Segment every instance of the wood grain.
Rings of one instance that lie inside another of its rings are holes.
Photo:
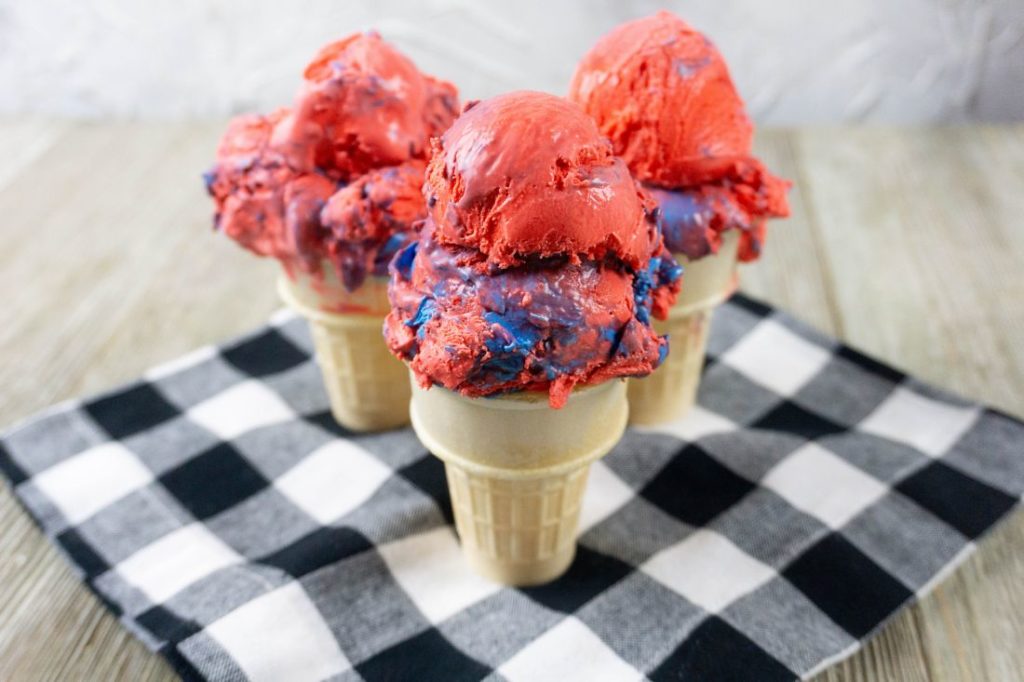
[[[0,331],[0,425],[6,426],[58,400],[101,390],[136,376],[149,366],[257,326],[278,306],[273,289],[274,264],[254,259],[209,231],[209,205],[199,182],[223,123],[93,125],[24,120],[0,122],[0,221],[5,247],[0,253],[0,289],[7,313]],[[1020,415],[1024,409],[1024,280],[1019,271],[1024,249],[1024,126],[935,129],[843,128],[764,132],[757,148],[770,167],[795,180],[792,219],[773,226],[765,258],[743,272],[744,290],[794,312],[815,326],[931,382]],[[859,652],[822,672],[815,680],[1013,680],[1024,667],[1024,517],[1018,515],[983,541],[979,552],[919,604],[902,612]],[[0,680],[74,679],[172,680],[173,671],[126,632],[79,581],[69,566],[17,504],[6,486],[0,486]]]

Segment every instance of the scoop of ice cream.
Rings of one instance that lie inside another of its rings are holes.
[[[689,233],[686,239],[676,239],[676,229],[666,221],[662,226],[669,249],[695,258],[717,250],[720,230],[736,228],[745,232],[741,240],[741,259],[750,260],[759,256],[766,218],[789,215],[785,194],[789,183],[772,175],[751,154],[753,127],[722,56],[706,37],[672,14],[662,11],[652,16],[623,24],[601,38],[580,62],[571,83],[569,97],[595,118],[601,131],[611,139],[616,153],[623,157],[636,178],[649,187],[683,191],[683,198],[673,206],[661,205],[663,217],[696,196],[693,189],[714,186],[709,200],[698,200],[699,210],[682,222],[703,225],[707,231],[702,238]],[[691,241],[709,247],[711,251],[688,250]]]
[[[429,166],[424,190],[440,243],[473,248],[485,254],[490,264],[502,267],[523,263],[529,258],[564,255],[575,261],[614,256],[635,267],[650,255],[655,237],[652,223],[646,220],[643,200],[623,161],[613,155],[611,144],[600,135],[592,119],[562,98],[536,92],[513,92],[476,104],[463,113],[440,139]]]
[[[685,254],[690,260],[718,252],[722,233],[731,229],[740,230],[738,259],[751,262],[760,256],[765,238],[768,218],[786,216],[789,211],[785,194],[788,184],[773,176],[755,158],[731,160],[728,169],[723,176],[687,187],[671,190],[648,185],[646,189],[658,206],[658,221],[666,247],[672,252]]]
[[[601,38],[579,63],[570,85],[570,97],[595,118],[602,132],[614,142],[616,153],[623,157],[639,180],[670,187],[690,184],[692,168],[708,158],[749,155],[754,131],[722,57],[706,37],[675,16],[662,10],[653,16],[625,23]]]
[[[425,235],[398,254],[392,265],[392,280],[389,292],[393,310],[385,322],[385,337],[394,355],[406,360],[422,385],[438,384],[469,396],[484,396],[516,391],[547,391],[552,407],[562,407],[574,385],[598,383],[617,377],[648,375],[661,362],[668,350],[667,339],[658,336],[649,325],[652,292],[659,287],[652,278],[663,275],[658,266],[636,273],[623,265],[613,266],[589,260],[574,263],[565,258],[504,269],[487,276],[479,271],[479,254],[470,249],[441,245],[435,238],[432,221],[428,219]],[[680,277],[674,259],[658,262],[669,270],[668,276]]]
[[[361,285],[367,274],[386,275],[387,261],[415,235],[414,225],[427,214],[421,188],[430,138],[441,133],[455,117],[458,100],[453,86],[420,73],[411,62],[372,33],[354,35],[324,48],[306,70],[305,81],[292,110],[282,109],[268,116],[241,116],[231,122],[218,148],[216,164],[206,176],[207,187],[216,204],[215,225],[242,245],[260,255],[278,258],[288,271],[298,267],[318,277],[325,259],[334,265],[345,288],[352,290]]]
[[[317,266],[322,255],[318,238],[320,207],[335,190],[335,183],[318,174],[298,173],[268,146],[273,128],[287,113],[284,109],[267,116],[250,115],[238,117],[230,123],[217,150],[217,165],[205,176],[208,190],[216,203],[215,225],[240,244],[259,255],[278,258],[289,267],[296,265],[309,269]]]
[[[414,224],[424,217],[426,210],[422,189],[425,161],[415,160],[404,164],[370,171],[332,195],[320,213],[320,218],[328,233],[325,239],[328,257],[339,266],[342,281],[350,290],[359,287],[368,272],[380,276],[387,275],[387,265],[393,255],[416,236]]]
[[[575,385],[649,374],[667,353],[667,342],[650,327],[650,311],[669,307],[678,291],[681,270],[663,246],[652,213],[645,210],[644,197],[591,122],[568,101],[537,93],[513,93],[479,104],[465,112],[435,148],[425,190],[433,206],[418,240],[398,253],[391,265],[391,312],[385,323],[385,337],[393,353],[407,362],[424,387],[435,383],[472,397],[516,391],[547,391],[552,407],[562,406]]]
[[[303,83],[290,114],[274,131],[273,143],[295,169],[310,171],[317,169],[339,179],[347,181],[372,169],[399,164],[409,159],[426,157],[430,138],[441,133],[456,116],[458,103],[454,86],[422,74],[409,59],[383,41],[376,32],[355,34],[324,47],[305,70]]]

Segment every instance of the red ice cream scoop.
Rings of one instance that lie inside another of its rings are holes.
[[[292,167],[301,171],[319,170],[345,182],[376,168],[399,164],[410,159],[427,157],[429,138],[440,134],[452,121],[457,98],[455,87],[424,74],[406,57],[374,33],[356,33],[322,48],[304,72],[304,82],[297,95],[293,109],[274,131],[273,146],[285,155]]]
[[[289,272],[298,268],[319,277],[325,260],[333,265],[348,290],[359,288],[368,274],[385,275],[390,256],[416,236],[414,226],[427,215],[421,188],[430,138],[441,133],[456,116],[458,105],[455,87],[420,72],[412,62],[373,32],[355,34],[324,47],[305,70],[303,83],[291,109],[281,109],[267,116],[245,115],[232,120],[218,147],[216,163],[206,177],[207,186],[216,203],[215,223],[224,233],[257,254],[278,258]]]
[[[625,160],[636,179],[648,186],[683,193],[683,200],[666,207],[660,196],[655,196],[662,208],[662,226],[669,249],[696,258],[717,250],[722,230],[735,228],[743,230],[739,257],[749,261],[759,256],[766,218],[789,215],[786,194],[789,183],[769,173],[752,154],[753,127],[721,54],[705,36],[671,13],[664,12],[623,24],[601,38],[578,64],[568,95],[595,119],[601,132],[611,139],[615,152]],[[693,205],[692,215],[678,216],[680,206]]]
[[[485,254],[489,264],[501,267],[522,263],[531,258],[564,255],[575,261],[614,256],[635,267],[650,256],[656,235],[646,218],[644,200],[626,166],[589,116],[563,99],[538,92],[522,91],[499,96],[472,106],[441,137],[428,168],[425,191],[436,228],[436,238],[440,243],[473,248]]]

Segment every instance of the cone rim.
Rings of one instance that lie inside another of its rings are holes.
[[[288,307],[309,321],[328,326],[344,327],[367,326],[371,324],[378,324],[386,317],[386,313],[360,313],[356,312],[348,313],[334,313],[314,308],[303,303],[296,297],[293,291],[294,285],[286,274],[280,273],[277,279],[277,288],[279,296]]]
[[[521,480],[560,477],[600,459],[610,452],[619,441],[628,424],[629,410],[624,408],[618,418],[619,423],[610,431],[619,435],[590,451],[552,465],[532,468],[503,468],[475,462],[459,454],[440,444],[424,427],[414,401],[411,401],[409,413],[410,422],[416,435],[429,452],[447,464],[454,466],[472,475],[503,480]]]

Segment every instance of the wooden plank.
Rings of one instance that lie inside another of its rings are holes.
[[[71,126],[68,122],[31,119],[15,119],[0,121],[0,189],[4,188],[21,170],[47,151],[56,143]]]
[[[9,291],[6,302],[13,323],[0,327],[0,357],[19,357],[19,363],[0,366],[0,411],[8,422],[81,391],[95,391],[129,379],[156,362],[255,325],[277,305],[273,287],[274,265],[245,254],[209,229],[211,204],[200,186],[199,173],[209,163],[219,126],[139,126],[120,128],[84,126],[25,170],[0,194],[0,220],[25,234],[0,271],[0,290]],[[52,185],[64,189],[54,198]]]
[[[180,236],[168,258],[151,263],[145,277],[138,284],[139,294],[135,304],[111,325],[102,343],[70,390],[75,394],[94,392],[111,384],[111,367],[118,367],[117,381],[129,380],[155,364],[173,359],[202,345],[219,342],[264,323],[270,314],[281,306],[276,290],[277,263],[247,253],[211,228],[212,204],[199,184],[196,169],[205,167],[224,124],[218,123],[191,129],[192,145],[177,154],[176,168],[167,182],[169,191],[162,201],[161,218],[155,233],[172,230]],[[191,191],[172,190],[176,186],[191,187]]]
[[[798,153],[805,191],[828,250],[822,254],[832,275],[842,338],[939,386],[991,403],[1016,414],[1024,414],[1021,331],[1024,327],[1024,280],[1019,274],[1024,238],[1020,223],[1024,200],[1019,190],[1024,149],[1018,130],[961,128],[912,132],[888,129],[806,131],[798,135]],[[827,673],[822,679],[904,679],[922,675],[939,680],[1008,679],[1024,668],[1020,645],[1024,637],[1018,614],[1024,606],[1024,563],[1014,555],[1024,529],[1020,514],[982,544],[982,551],[920,604],[904,614],[848,663]],[[920,647],[920,660],[911,653],[887,659],[879,654],[894,628],[912,632]],[[885,663],[871,671],[868,660]]]
[[[208,163],[222,124],[49,125],[32,121],[0,124],[0,225],[13,237],[0,255],[0,281],[10,322],[0,328],[0,357],[18,359],[0,363],[0,424],[7,424],[57,400],[98,390],[132,378],[148,366],[256,326],[278,305],[272,288],[276,265],[251,257],[209,231],[209,207],[197,175]],[[1024,379],[1024,280],[1016,272],[1024,254],[1021,187],[1024,182],[1024,127],[930,131],[840,129],[760,134],[757,151],[775,171],[796,181],[792,219],[773,228],[765,258],[742,271],[745,290],[792,311],[818,327],[933,382],[1021,414]],[[1024,665],[1024,558],[1015,550],[1024,544],[1024,520],[1019,516],[982,543],[981,551],[925,601],[901,614],[852,658],[818,675],[819,680],[1011,679]],[[171,669],[134,639],[81,584],[68,565],[2,487],[0,505],[0,679],[174,679]],[[19,156],[8,152],[19,139],[36,140]]]
[[[802,319],[831,335],[840,335],[839,318],[835,313],[834,288],[826,262],[821,256],[821,231],[816,223],[820,218],[810,203],[801,177],[803,172],[796,154],[793,135],[786,131],[765,131],[758,135],[755,151],[771,171],[794,182],[790,195],[791,216],[786,220],[773,222],[770,226],[765,250],[761,259],[740,269],[741,284],[744,289],[775,305],[799,312]]]
[[[988,400],[1013,413],[1024,414],[1024,370],[1021,343],[1024,338],[1024,280],[1018,270],[1024,258],[1024,241],[1021,237],[1024,197],[1019,189],[1024,181],[1024,137],[1007,135],[992,136],[992,130],[974,128],[951,131],[942,136],[933,130],[914,137],[908,153],[937,160],[923,177],[922,210],[936,237],[918,256],[923,276],[937,290],[936,315],[943,321],[943,335],[948,337],[948,386],[970,395]],[[1024,534],[1024,516],[1018,515],[982,544],[983,551],[954,575],[920,606],[926,652],[936,670],[950,679],[1013,679],[1023,670],[1019,643],[1024,642],[1024,626],[1019,615],[1024,607],[1024,562],[1019,551]],[[962,253],[984,253],[984,258],[963,258]]]
[[[993,170],[991,159],[997,156],[1006,167],[1023,151],[1017,135],[1007,134],[1001,151],[982,145],[981,134],[963,128],[907,134],[898,130],[849,129],[842,132],[823,130],[800,134],[805,187],[830,248],[822,254],[833,273],[844,338],[852,344],[904,368],[926,380],[1017,413],[1024,413],[1019,389],[1024,379],[1019,341],[1024,330],[1024,280],[1018,273],[1024,250],[1020,219],[1024,207],[1019,178]]]

